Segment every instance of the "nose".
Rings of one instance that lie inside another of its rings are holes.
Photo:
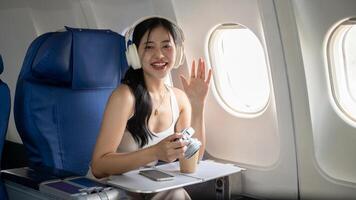
[[[154,52],[154,57],[159,59],[164,57],[164,55],[161,49],[160,48],[156,48]]]

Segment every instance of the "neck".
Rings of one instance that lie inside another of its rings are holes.
[[[166,98],[166,93],[167,95],[168,90],[164,83],[164,79],[158,79],[145,76],[144,76],[147,89],[151,97],[153,105],[153,116],[158,116],[160,111],[159,111],[161,106]]]
[[[152,94],[157,94],[159,95],[163,93],[166,89],[165,82],[164,84],[164,79],[154,79],[146,78],[145,76],[145,81],[148,92]]]

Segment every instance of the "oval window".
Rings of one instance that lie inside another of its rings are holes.
[[[270,85],[268,67],[263,47],[255,34],[250,30],[244,26],[237,24],[224,24],[217,27],[212,33],[210,37],[208,46],[210,62],[214,72],[214,83],[218,96],[222,103],[223,107],[234,114],[241,114],[254,115],[263,111],[266,107],[269,101],[270,91]]]
[[[356,58],[355,54],[356,50],[356,20],[349,20],[342,23],[336,27],[328,39],[327,50],[327,55],[329,66],[331,87],[333,98],[341,112],[348,116],[351,120],[356,121]]]

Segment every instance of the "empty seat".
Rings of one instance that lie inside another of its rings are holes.
[[[17,83],[14,106],[15,123],[27,152],[30,164],[48,166],[73,172],[83,175],[87,172],[92,153],[99,130],[106,103],[111,93],[118,85],[128,67],[125,58],[125,41],[124,37],[110,30],[76,29],[67,27],[65,32],[52,32],[41,35],[32,42],[27,52]]]

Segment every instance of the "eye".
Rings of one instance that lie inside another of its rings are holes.
[[[151,45],[147,45],[143,48],[147,50],[155,48]]]
[[[168,49],[172,47],[172,45],[170,44],[165,44],[163,47],[163,48]]]

